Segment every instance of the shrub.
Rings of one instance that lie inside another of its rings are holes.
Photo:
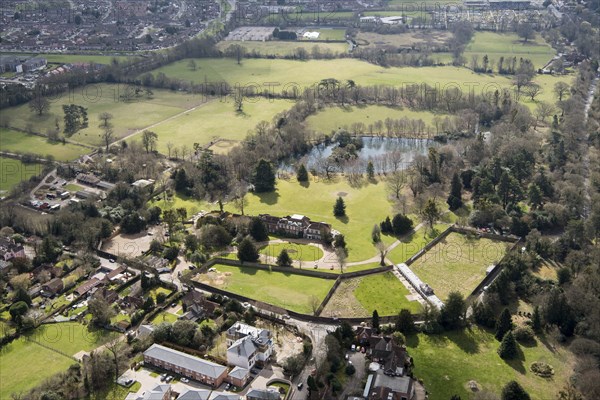
[[[355,374],[356,370],[354,366],[350,364],[346,366],[345,371],[346,375],[351,376]]]
[[[552,366],[546,363],[542,362],[535,362],[531,364],[530,368],[533,373],[541,377],[546,378],[551,378],[554,374],[554,370]]]
[[[520,326],[516,328],[515,328],[513,332],[513,334],[515,338],[518,342],[525,343],[529,343],[534,342],[535,335],[532,328],[528,326]]]

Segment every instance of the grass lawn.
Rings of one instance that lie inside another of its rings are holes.
[[[449,33],[444,31],[434,30],[421,32],[419,31],[391,35],[387,35],[370,32],[361,32],[356,36],[360,43],[361,40],[366,41],[370,44],[364,46],[366,47],[375,47],[385,45],[396,46],[400,47],[426,43],[443,44],[452,35]]]
[[[84,189],[83,187],[75,184],[68,184],[63,188],[66,190],[72,192],[76,192]]]
[[[295,213],[304,215],[315,221],[322,221],[332,224],[333,228],[344,234],[349,252],[348,262],[362,261],[370,258],[378,254],[371,240],[371,232],[373,225],[383,220],[392,213],[391,206],[387,199],[386,186],[384,182],[366,183],[360,187],[353,187],[344,178],[336,176],[329,181],[311,178],[310,185],[302,186],[293,178],[289,180],[278,179],[276,192],[255,194],[248,193],[248,204],[245,208],[245,213],[249,215],[257,215],[263,213],[268,213],[278,216],[283,216]],[[217,205],[212,205],[202,202],[174,197],[173,201],[166,204],[161,200],[154,203],[162,208],[183,207],[188,208],[188,215],[201,210],[217,209]],[[338,196],[343,196],[346,206],[346,218],[337,218],[333,216],[333,206]],[[388,236],[383,236],[383,241],[389,245],[396,239]],[[225,210],[233,212],[238,212],[232,204],[227,204]]]
[[[511,380],[517,380],[528,392],[533,400],[551,400],[556,398],[559,390],[563,388],[573,370],[574,356],[561,345],[551,344],[556,346],[556,352],[548,347],[548,338],[543,342],[539,340],[531,347],[520,346],[522,351],[520,359],[507,362],[499,358],[496,351],[499,346],[492,333],[473,326],[471,330],[457,331],[436,335],[419,334],[407,338],[408,351],[415,360],[414,375],[423,380],[431,400],[446,400],[456,393],[464,399],[472,398],[467,385],[470,380],[475,380],[481,388],[500,394],[503,386]],[[543,361],[553,366],[555,371],[554,377],[548,380],[538,377],[530,371],[530,364],[537,361]]]
[[[190,112],[173,119],[163,122],[151,129],[158,134],[158,151],[167,154],[169,141],[177,147],[184,145],[188,146],[188,151],[192,151],[192,143],[198,143],[202,145],[206,145],[220,139],[240,141],[245,137],[249,130],[253,130],[258,123],[264,120],[270,122],[277,113],[288,109],[293,105],[290,101],[282,100],[269,101],[262,98],[247,98],[243,105],[243,112],[239,113],[235,111],[233,100],[229,97],[218,100],[213,100]],[[142,135],[138,133],[133,140],[141,140]]]
[[[156,296],[160,293],[162,293],[168,296],[172,293],[172,291],[168,289],[162,287],[158,287],[158,288],[153,289],[150,291],[150,295],[156,302]]]
[[[144,95],[127,102],[123,101],[120,96],[129,90],[127,85],[107,84],[92,84],[77,88],[71,93],[63,93],[57,99],[52,99],[50,108],[47,113],[41,116],[34,115],[27,104],[9,108],[3,111],[9,121],[9,125],[23,129],[30,124],[35,132],[44,133],[49,129],[54,129],[56,117],[62,130],[64,128],[62,104],[78,104],[88,109],[89,126],[73,135],[70,139],[74,141],[96,146],[102,145],[101,134],[102,130],[99,126],[98,116],[103,112],[107,112],[113,115],[114,137],[116,139],[164,120],[177,114],[201,104],[204,100],[202,96],[189,95],[166,90],[154,89],[154,94],[150,99]],[[45,149],[40,151],[42,155],[49,151]],[[88,153],[90,149],[84,149],[84,153]],[[37,149],[33,145],[30,149]]]
[[[380,316],[395,315],[404,307],[414,313],[419,312],[422,306],[416,301],[409,301],[406,296],[410,294],[408,290],[390,271],[385,273],[344,280],[338,287],[321,314],[325,316],[350,317],[368,317],[372,315],[373,310],[377,310]]]
[[[315,246],[292,243],[277,243],[273,244],[270,244],[264,247],[260,251],[260,253],[277,258],[283,249],[286,249],[289,255],[293,260],[306,261],[316,261],[323,257],[323,251],[319,247]]]
[[[246,267],[239,267],[215,264],[214,268],[218,271],[199,275],[196,279],[212,286],[251,298],[298,312],[310,314],[313,312],[313,304],[319,305],[335,281],[330,280],[263,270]]]
[[[71,359],[35,343],[27,341],[23,338],[19,338],[1,349],[0,356],[0,399],[9,399],[11,393],[20,391],[25,392],[39,384],[51,376],[66,369],[77,362]],[[31,338],[45,345],[59,350],[67,354],[74,354],[82,350],[89,351],[103,344],[117,334],[106,331],[88,331],[87,326],[77,323],[65,323],[46,325],[37,328]]]
[[[525,43],[514,33],[476,32],[472,40],[466,48],[464,55],[469,65],[473,55],[479,56],[479,63],[481,66],[483,56],[487,54],[494,71],[497,71],[497,63],[500,57],[504,56],[505,59],[509,57],[524,58],[530,59],[536,69],[541,68],[557,53],[538,33],[535,39]]]
[[[155,324],[159,324],[163,322],[166,322],[173,323],[177,321],[179,316],[175,314],[173,314],[169,312],[161,312],[154,317],[152,321]]]
[[[187,66],[189,60],[183,59],[152,71],[154,75],[161,72],[170,77],[201,83],[206,80],[210,82],[227,82],[231,84],[247,85],[251,83],[263,85],[267,82],[279,84],[272,89],[276,91],[289,90],[295,86],[301,90],[312,86],[324,79],[334,77],[340,81],[351,79],[359,85],[393,85],[399,88],[413,83],[426,83],[432,86],[438,85],[441,90],[459,88],[466,94],[473,90],[476,94],[492,95],[497,88],[512,88],[512,77],[476,73],[466,68],[449,66],[439,67],[395,67],[385,68],[358,60],[350,59],[318,60],[303,61],[275,59],[245,59],[239,66],[233,58],[195,59],[198,69],[192,72]],[[554,102],[552,91],[554,83],[566,77],[536,76],[535,81],[542,86],[543,92],[538,96],[538,100]],[[522,97],[521,101],[533,107],[529,100]]]
[[[458,233],[452,232],[409,266],[417,276],[424,282],[430,285],[440,299],[446,299],[450,291],[458,291],[466,297],[482,281],[486,274],[486,268],[498,262],[505,255],[507,243],[492,240],[484,238],[479,239]]]
[[[102,55],[93,54],[88,55],[84,54],[65,54],[51,53],[41,54],[23,53],[18,55],[26,55],[40,57],[47,59],[48,63],[87,63],[110,64],[114,58],[120,61],[124,61],[128,59],[133,57],[122,56]],[[13,54],[18,54],[16,53],[10,53]]]
[[[255,51],[266,56],[270,55],[275,56],[290,56],[295,54],[300,47],[308,52],[312,52],[314,48],[318,48],[318,51],[323,54],[329,52],[336,54],[346,53],[348,50],[348,45],[345,43],[313,43],[305,41],[269,41],[265,42],[243,41],[222,41],[217,44],[217,48],[223,51],[231,45],[236,44],[243,46],[246,50],[247,53]]]
[[[24,164],[21,160],[0,156],[0,197],[4,195],[4,191],[8,192],[14,188],[20,182],[27,180],[33,176],[38,175],[43,171],[43,164]]]
[[[78,146],[70,143],[52,142],[45,138],[37,135],[32,135],[22,132],[6,128],[0,128],[0,149],[3,151],[19,153],[32,153],[44,157],[51,156],[60,161],[71,161],[77,158],[83,154],[89,153],[91,149],[82,146]],[[17,127],[20,123],[15,120],[10,121]],[[34,117],[30,119],[35,119],[38,117]],[[46,131],[40,131],[43,133]]]
[[[533,275],[540,278],[540,279],[553,281],[558,282],[558,271],[561,267],[561,265],[554,261],[550,260],[544,260],[540,266],[535,270],[533,271]]]
[[[364,308],[372,313],[373,310],[377,310],[380,316],[389,315],[396,315],[402,308],[406,308],[413,312],[418,312],[421,308],[420,304],[416,301],[410,301],[405,297],[409,295],[409,291],[402,283],[401,281],[390,272],[367,276],[362,278],[358,286],[354,292],[354,295]]]
[[[423,120],[426,125],[433,126],[432,123],[435,114],[425,111],[415,111],[405,108],[398,108],[375,105],[369,106],[362,106],[332,107],[326,108],[318,113],[310,116],[306,120],[309,127],[317,131],[328,134],[341,128],[345,128],[349,131],[352,124],[360,122],[364,123],[368,130],[369,124],[373,124],[377,121],[385,121],[386,118],[397,119],[401,119],[405,118],[413,120]],[[383,133],[387,132],[383,126]],[[440,115],[442,119],[446,115]]]
[[[426,244],[430,242],[448,227],[447,225],[440,223],[434,225],[433,231],[428,228],[422,227],[417,231],[408,235],[406,235],[399,239],[402,242],[387,254],[387,258],[395,264],[403,263],[423,249]]]

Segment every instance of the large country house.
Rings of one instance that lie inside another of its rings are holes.
[[[312,222],[308,217],[298,214],[294,214],[290,216],[278,217],[267,214],[260,214],[259,217],[265,224],[269,233],[290,237],[304,238],[314,240],[322,240],[332,232],[331,225],[323,222]]]

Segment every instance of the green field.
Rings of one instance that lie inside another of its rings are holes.
[[[305,22],[328,23],[335,23],[336,21],[343,20],[354,19],[354,13],[346,11],[326,11],[318,13],[316,12],[303,12],[300,11],[296,12],[288,12],[284,14],[270,14],[261,19],[262,22],[273,24],[277,23],[279,24],[284,23]]]
[[[9,192],[13,188],[19,183],[28,179],[33,176],[38,175],[43,171],[43,164],[25,164],[20,161],[21,160],[0,156],[0,197],[4,196],[5,192]]]
[[[431,400],[448,400],[456,393],[463,399],[472,399],[473,393],[468,387],[468,381],[475,380],[480,387],[499,394],[503,386],[511,380],[517,380],[528,392],[533,400],[555,400],[559,391],[564,387],[573,371],[574,356],[561,345],[554,343],[547,336],[542,343],[539,339],[533,347],[521,346],[521,358],[507,362],[500,359],[496,352],[499,345],[493,334],[475,326],[468,330],[458,331],[435,335],[418,334],[407,338],[408,353],[416,360],[413,371],[416,377],[423,380]],[[545,379],[537,376],[530,371],[530,364],[537,361],[543,361],[553,366],[555,373],[552,379]]]
[[[286,249],[291,259],[301,261],[317,261],[323,257],[323,252],[319,247],[315,246],[292,243],[272,243],[274,244],[269,244],[261,249],[259,253],[275,258],[279,256],[280,252],[284,249]]]
[[[193,110],[178,117],[158,124],[151,129],[158,134],[158,151],[167,154],[169,141],[178,147],[186,145],[190,151],[194,143],[205,145],[220,139],[225,139],[229,141],[240,141],[261,121],[271,121],[276,114],[291,107],[292,102],[284,100],[269,100],[262,98],[248,98],[243,105],[243,112],[237,113],[230,97],[219,100],[213,100]],[[134,136],[134,140],[141,140],[141,134]]]
[[[120,61],[124,61],[132,57],[124,56],[99,55],[73,54],[65,54],[51,53],[41,54],[23,53],[19,53],[19,55],[24,55],[40,57],[47,59],[48,63],[87,63],[110,64],[114,58]]]
[[[283,216],[295,213],[305,215],[313,220],[331,223],[333,228],[344,234],[349,252],[347,262],[362,261],[377,255],[377,251],[374,247],[371,240],[371,232],[373,225],[385,219],[391,212],[391,206],[387,199],[386,186],[383,182],[368,183],[361,187],[352,187],[343,177],[334,177],[329,182],[321,179],[311,181],[306,187],[301,185],[294,179],[277,181],[277,191],[270,193],[263,193],[259,194],[249,193],[247,197],[249,203],[245,208],[245,213],[249,215],[255,215],[267,213],[278,216]],[[162,208],[185,207],[188,211],[188,215],[201,210],[212,210],[218,207],[202,202],[175,197],[174,201],[164,204],[162,200],[155,203]],[[338,219],[333,216],[333,206],[338,196],[343,196],[345,201],[347,218]],[[226,205],[225,210],[233,212],[238,212],[231,203]],[[384,242],[389,245],[395,239],[388,236],[383,236]]]
[[[33,153],[43,157],[51,156],[58,161],[71,161],[84,154],[91,152],[89,148],[68,143],[52,142],[45,138],[37,135],[33,135],[7,128],[0,128],[0,150],[8,152],[21,153]],[[17,121],[13,122],[17,125]]]
[[[405,108],[404,109],[377,105],[363,106],[330,107],[308,117],[306,121],[309,127],[316,131],[328,134],[341,128],[345,128],[350,130],[352,124],[360,122],[364,123],[368,131],[368,126],[378,121],[383,121],[387,118],[396,119],[406,118],[416,120],[420,119],[433,129],[433,119],[436,114],[425,111],[415,111]],[[384,134],[386,130],[384,124],[382,131]],[[440,113],[439,117],[443,118],[446,116]]]
[[[321,314],[325,316],[350,317],[370,317],[375,309],[380,316],[397,315],[401,309],[405,308],[416,314],[421,310],[420,302],[409,300],[406,296],[410,294],[409,290],[390,272],[378,274],[362,277],[343,280],[338,287]]]
[[[403,263],[423,249],[426,244],[430,242],[448,227],[447,225],[440,223],[435,225],[433,230],[423,227],[422,227],[416,232],[404,236],[399,239],[401,243],[393,249],[387,254],[387,258],[395,264]]]
[[[486,268],[500,261],[506,251],[507,243],[483,238],[479,239],[458,233],[452,232],[409,266],[423,282],[429,284],[439,298],[445,300],[451,291],[458,291],[466,297],[470,294],[486,275]]]
[[[102,145],[100,122],[98,116],[103,112],[108,112],[113,115],[114,137],[116,139],[152,125],[187,110],[197,106],[203,102],[203,97],[165,90],[154,90],[154,94],[150,99],[143,95],[125,103],[120,96],[128,90],[126,85],[106,84],[94,84],[77,88],[70,94],[64,93],[58,98],[52,100],[49,111],[41,116],[34,115],[27,104],[2,110],[10,126],[24,129],[29,125],[36,132],[44,134],[49,129],[54,129],[57,118],[61,129],[64,128],[62,104],[75,104],[83,106],[88,109],[89,126],[73,135],[70,139],[74,141],[96,146]]]
[[[501,56],[508,57],[516,57],[518,62],[520,57],[529,59],[532,61],[535,68],[542,68],[557,53],[538,33],[534,40],[531,40],[526,43],[521,40],[516,34],[512,33],[476,32],[472,40],[466,48],[464,54],[467,61],[467,65],[470,65],[472,56],[475,55],[479,56],[479,64],[481,65],[483,57],[486,53],[495,72],[497,69],[497,62]]]
[[[438,86],[440,90],[460,88],[465,94],[471,91],[477,94],[490,94],[498,88],[512,88],[512,78],[508,76],[497,76],[486,74],[478,74],[466,68],[448,66],[440,67],[395,67],[385,68],[361,61],[352,59],[318,60],[300,61],[276,59],[245,59],[239,66],[234,59],[227,58],[209,59],[195,59],[198,69],[192,72],[187,66],[188,60],[182,60],[152,71],[154,75],[161,72],[170,77],[201,83],[206,80],[210,82],[227,82],[231,84],[247,85],[251,83],[262,85],[275,83],[274,91],[290,90],[294,87],[301,89],[312,87],[323,79],[335,78],[340,81],[353,80],[359,85],[393,85],[399,88],[413,83],[426,83],[432,86]],[[565,78],[546,75],[536,76],[535,80],[542,88],[542,92],[536,99],[554,102],[552,91],[554,83]],[[533,106],[529,99],[521,98],[522,102]]]
[[[8,399],[13,392],[26,391],[38,385],[45,379],[66,369],[77,361],[33,342],[28,341],[22,337],[7,345],[1,349],[0,356],[0,399]],[[80,351],[90,351],[107,341],[116,334],[105,331],[89,332],[86,326],[76,323],[49,324],[38,328],[31,337],[39,343],[61,351],[69,355],[73,355]]]
[[[312,314],[314,304],[319,304],[334,284],[334,280],[316,278],[305,276],[275,272],[246,267],[239,267],[216,264],[213,266],[218,272],[210,272],[197,276],[199,281],[224,290],[301,313]]]
[[[336,54],[346,53],[348,50],[348,45],[345,43],[312,43],[304,41],[268,41],[264,42],[246,41],[222,41],[217,44],[217,48],[223,51],[231,45],[237,44],[245,47],[247,52],[255,51],[265,56],[290,56],[297,53],[297,49],[301,48],[311,53],[315,47],[321,54],[329,52]]]

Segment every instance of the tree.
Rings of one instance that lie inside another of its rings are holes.
[[[526,42],[530,39],[534,38],[535,36],[535,31],[533,30],[533,26],[529,23],[527,22],[523,22],[525,23],[519,23],[516,28],[517,35],[521,38]]]
[[[144,130],[143,133],[142,140],[143,146],[146,152],[148,153],[155,150],[155,147],[158,139],[158,135],[154,132],[146,130]]]
[[[188,69],[192,71],[196,71],[197,67],[196,62],[192,59],[191,58],[187,64]]]
[[[372,328],[377,332],[379,332],[380,328],[380,324],[379,317],[377,310],[374,310],[372,314]]]
[[[341,247],[336,247],[336,248],[335,252],[338,263],[340,267],[340,272],[343,273],[344,271],[344,267],[345,267],[348,254],[346,249]]]
[[[304,164],[301,164],[297,172],[297,180],[300,182],[308,182],[309,178],[308,173]]]
[[[411,333],[415,331],[415,326],[413,317],[410,311],[406,309],[401,309],[395,323],[395,330],[401,332],[406,335]]]
[[[375,173],[374,166],[372,161],[369,161],[366,169],[368,179],[372,180],[373,178],[374,180]]]
[[[105,146],[106,152],[108,152],[109,148],[113,135],[114,132],[112,126],[109,124],[102,128],[102,138],[104,142]]]
[[[244,93],[242,88],[236,88],[233,93],[234,107],[236,112],[240,113],[243,111],[243,107]]]
[[[26,302],[22,301],[18,301],[11,305],[9,309],[9,315],[10,313],[12,319],[17,325],[21,326],[22,324],[24,315],[26,314],[29,309],[29,308]]]
[[[501,396],[501,400],[530,400],[530,396],[519,383],[513,380],[507,383],[503,388]]]
[[[242,215],[244,215],[244,210],[248,203],[248,199],[246,198],[247,192],[247,186],[241,182],[238,182],[233,191],[233,202],[235,207],[239,210]]]
[[[515,359],[518,355],[518,345],[511,331],[508,331],[504,336],[499,347],[497,351],[499,356],[503,359],[508,360]]]
[[[531,183],[529,186],[528,191],[528,201],[531,206],[532,209],[535,210],[541,208],[543,199],[542,196],[541,190],[539,188],[535,183]]]
[[[496,328],[495,337],[499,342],[503,339],[506,333],[512,329],[512,321],[510,312],[508,308],[504,308],[504,309],[498,318],[496,324]]]
[[[532,322],[532,328],[535,333],[539,333],[541,332],[543,327],[540,310],[539,306],[535,306],[533,311],[531,320]]]
[[[530,97],[532,101],[534,101],[536,96],[542,92],[542,87],[539,85],[535,83],[529,83],[529,84],[525,86],[524,91],[526,95]]]
[[[64,130],[65,134],[69,135],[73,134],[79,130],[87,127],[88,125],[87,109],[81,106],[73,104],[66,105],[66,104],[62,106],[64,114]]]
[[[437,220],[441,217],[441,213],[434,199],[429,199],[423,209],[422,214],[424,221],[428,224],[430,229],[433,229],[433,226]]]
[[[256,262],[259,258],[259,254],[253,242],[249,237],[245,237],[241,242],[238,247],[237,257],[241,261]]]
[[[92,323],[98,326],[104,326],[110,323],[111,318],[116,315],[114,308],[104,298],[100,297],[96,297],[88,302],[88,310],[92,316]]]
[[[40,89],[36,89],[34,96],[31,100],[29,104],[30,109],[35,112],[40,116],[50,108],[50,103],[42,94]]]
[[[250,222],[248,229],[248,232],[252,237],[255,241],[260,242],[268,240],[268,231],[266,226],[262,220],[258,217],[253,217]]]
[[[462,184],[460,179],[458,173],[454,173],[451,183],[451,190],[447,202],[451,211],[454,211],[462,207],[463,203],[462,198]]]
[[[392,222],[392,230],[395,235],[402,235],[408,233],[413,227],[413,222],[410,218],[405,215],[398,213],[393,217]]]
[[[277,265],[281,267],[291,267],[292,265],[292,260],[289,255],[286,249],[282,249],[278,257],[277,258]]]
[[[462,325],[466,310],[466,305],[463,296],[458,292],[454,291],[449,294],[447,301],[441,310],[438,319],[438,321],[444,328],[449,330],[458,328]]]
[[[387,175],[386,182],[388,189],[397,200],[400,198],[400,194],[402,190],[406,183],[406,177],[403,171],[395,171]]]
[[[98,117],[101,122],[101,123],[99,126],[99,127],[104,128],[108,127],[110,123],[110,122],[113,118],[113,115],[110,113],[106,112],[102,112]]]
[[[254,177],[253,181],[256,193],[268,192],[272,192],[275,188],[275,174],[271,163],[265,159],[261,159],[258,163],[255,169]]]
[[[336,201],[333,210],[333,215],[336,217],[342,217],[346,216],[346,212],[345,210],[346,208],[345,203],[342,197],[340,196],[339,196]]]
[[[309,392],[314,392],[318,391],[318,386],[315,378],[311,375],[310,374],[307,380],[307,384]]]
[[[371,235],[372,239],[372,242],[375,244],[381,241],[381,230],[379,225],[375,224],[372,229]]]
[[[554,84],[554,92],[557,97],[559,102],[562,102],[564,97],[568,94],[570,90],[570,86],[566,83],[561,81]]]

